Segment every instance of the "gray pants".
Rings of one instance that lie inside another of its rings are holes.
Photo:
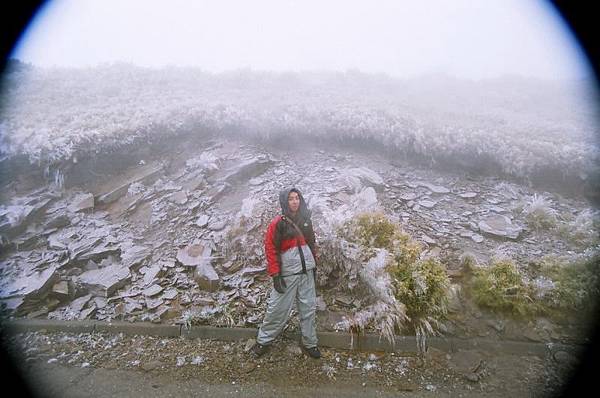
[[[262,345],[269,345],[281,332],[290,315],[295,300],[299,315],[302,338],[302,344],[307,348],[317,347],[316,320],[316,298],[315,283],[312,270],[308,270],[306,274],[292,275],[284,277],[287,287],[283,294],[279,293],[273,288],[271,291],[264,320],[258,332],[257,342]]]

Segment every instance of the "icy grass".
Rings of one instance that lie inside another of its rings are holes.
[[[534,194],[527,200],[513,208],[514,215],[524,219],[530,229],[539,233],[544,232],[556,235],[562,239],[574,245],[584,248],[588,248],[596,246],[600,243],[600,236],[598,232],[600,229],[600,211],[592,208],[586,208],[580,211],[575,215],[568,211],[559,212],[554,207],[555,205],[549,197],[545,195]]]
[[[550,201],[545,196],[534,194],[530,201],[524,209],[525,219],[529,227],[538,230],[547,230],[555,227],[557,223],[556,212],[552,207]]]
[[[531,264],[532,276],[523,275],[513,261],[509,259],[493,259],[487,267],[476,267],[471,265],[472,276],[468,286],[470,294],[477,305],[495,312],[502,313],[522,318],[539,315],[548,315],[557,318],[564,318],[570,314],[575,314],[592,309],[599,293],[600,263],[600,256],[596,253],[573,259],[547,257]]]
[[[487,100],[478,102],[466,83],[457,86],[467,90],[462,96],[445,99],[436,98],[437,94],[447,95],[446,91],[421,93],[422,82],[400,81],[353,73],[291,74],[276,74],[242,71],[213,75],[192,69],[178,68],[154,70],[124,65],[110,65],[86,69],[36,69],[8,75],[5,79],[5,90],[0,110],[0,145],[2,156],[26,155],[34,163],[46,164],[69,160],[102,148],[128,145],[138,138],[152,139],[158,135],[168,136],[183,131],[192,131],[196,134],[211,132],[221,134],[240,132],[260,141],[278,140],[289,135],[318,142],[323,140],[371,144],[401,155],[415,155],[432,163],[451,158],[459,162],[474,162],[470,167],[492,167],[499,173],[526,178],[549,169],[558,170],[565,176],[586,176],[595,172],[599,154],[592,142],[595,126],[579,113],[585,106],[563,106],[566,99],[584,97],[562,95],[551,86],[531,87],[525,82],[513,82],[513,86],[539,96],[538,102],[529,100],[516,112],[510,108],[515,105],[503,97],[514,94],[509,88],[500,94],[493,82],[476,88]],[[547,89],[555,95],[540,96]]]

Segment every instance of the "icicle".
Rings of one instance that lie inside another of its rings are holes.
[[[60,190],[62,190],[64,186],[64,174],[59,170],[61,169],[58,169],[54,171],[54,185]]]

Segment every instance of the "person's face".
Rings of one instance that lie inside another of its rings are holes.
[[[299,196],[297,192],[291,192],[288,196],[288,206],[289,210],[293,213],[295,213],[298,211],[300,204],[300,200]]]

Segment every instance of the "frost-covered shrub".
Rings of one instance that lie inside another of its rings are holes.
[[[532,298],[532,291],[528,284],[525,283],[521,275],[513,262],[507,259],[493,259],[488,267],[474,268],[472,278],[469,285],[470,291],[475,303],[482,307],[487,308],[493,311],[503,312],[520,316],[530,315],[534,314],[537,310]]]
[[[556,226],[557,222],[557,213],[551,206],[550,201],[545,196],[534,194],[523,210],[525,217],[525,219],[529,227],[536,230],[549,230]]]
[[[395,256],[393,261],[388,265],[387,269],[393,279],[396,298],[406,306],[407,315],[413,326],[416,334],[418,345],[418,351],[422,356],[426,351],[426,336],[435,334],[440,326],[440,322],[447,313],[449,290],[449,280],[443,265],[436,258],[430,258],[409,263],[405,262],[403,256]]]
[[[600,211],[590,209],[586,209],[582,211],[574,218],[569,221],[558,226],[558,234],[568,241],[581,247],[598,245],[600,242]]]
[[[584,257],[573,261],[554,257],[549,257],[545,258],[539,262],[541,277],[551,281],[553,287],[547,292],[540,299],[547,310],[579,311],[591,308],[598,298],[600,278],[600,255],[595,254],[588,257]]]
[[[345,328],[362,330],[376,317],[380,318],[379,329],[384,337],[393,339],[394,330],[402,328],[408,321],[416,332],[419,352],[424,355],[426,348],[426,337],[435,333],[447,311],[449,281],[443,266],[438,260],[432,258],[421,260],[422,247],[382,213],[362,213],[347,222],[339,229],[339,233],[359,248],[365,257],[372,256],[359,274],[361,278],[371,289],[370,294],[379,299],[376,303],[356,313],[344,323]],[[384,318],[377,314],[388,314]]]

